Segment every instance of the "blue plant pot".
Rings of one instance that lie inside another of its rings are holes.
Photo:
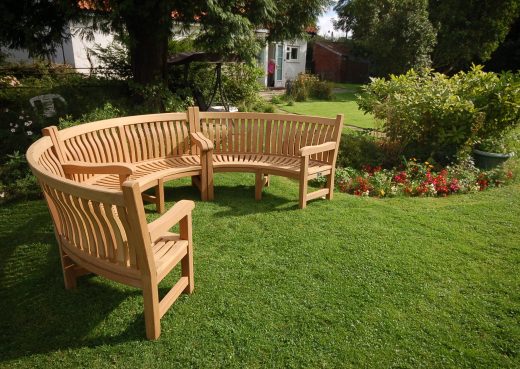
[[[475,149],[474,148],[473,152],[476,168],[487,170],[492,169],[503,163],[510,158],[513,154],[504,154],[488,152]]]

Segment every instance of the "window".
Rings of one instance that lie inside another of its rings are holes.
[[[291,61],[298,60],[298,47],[296,46],[287,46],[286,51],[286,59],[287,61]]]

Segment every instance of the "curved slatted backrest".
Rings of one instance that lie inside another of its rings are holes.
[[[64,148],[64,159],[67,161],[79,161],[89,163],[99,163],[126,162],[124,147],[125,145],[120,136],[119,132],[120,128],[118,126],[82,133],[64,140],[62,144]],[[73,179],[80,182],[84,181],[91,177],[91,174],[74,174]]]
[[[337,119],[333,119],[285,114],[201,112],[197,114],[198,129],[214,143],[214,152],[218,154],[234,153],[239,154],[253,154],[276,155],[295,157],[299,156],[299,151],[303,146],[318,145],[328,141],[336,141],[341,133],[341,125]],[[310,159],[331,163],[334,155],[327,152],[313,155]]]
[[[135,162],[170,156],[189,154],[190,150],[189,124],[186,113],[166,113],[117,118],[94,122],[84,125],[75,126],[59,132],[59,141],[63,150],[64,161],[79,161],[89,163],[96,163]],[[76,181],[82,182],[90,178],[93,174],[75,174],[71,177]]]
[[[146,263],[146,271],[150,268],[149,264],[154,262],[147,257],[146,245],[142,244],[143,234],[150,236],[147,230],[137,229],[129,224],[137,224],[136,219],[145,219],[141,196],[132,197],[132,201],[141,205],[130,211],[123,192],[92,187],[64,178],[59,174],[51,174],[58,162],[52,155],[52,144],[48,137],[44,137],[30,147],[27,153],[28,163],[41,186],[50,209],[59,243],[77,264],[87,263],[89,268],[98,274],[138,287],[141,274],[142,265]]]
[[[55,152],[52,147],[48,147],[47,149],[43,151],[41,155],[38,159],[38,164],[44,168],[51,173],[58,176],[65,177],[61,164]]]
[[[141,122],[123,125],[125,138],[128,144],[129,154],[131,162],[135,162],[157,158],[189,154],[191,153],[190,128],[186,113],[176,113],[172,114],[166,114],[157,116],[157,120]],[[164,116],[165,119],[160,119]]]

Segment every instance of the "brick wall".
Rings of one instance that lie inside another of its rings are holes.
[[[328,48],[323,46],[318,43],[314,43],[313,58],[315,73],[323,79],[335,82],[365,83],[368,79],[368,63],[360,62],[349,60],[348,56],[333,51]]]

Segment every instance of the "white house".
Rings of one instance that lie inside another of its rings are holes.
[[[301,40],[286,41],[267,43],[258,57],[259,66],[264,70],[264,77],[260,79],[261,85],[265,87],[285,87],[286,81],[295,79],[299,73],[304,73],[305,69],[307,48],[307,40]],[[272,76],[269,75],[269,61],[274,62],[274,72]],[[257,30],[259,37],[265,38],[268,32],[267,30]]]
[[[259,83],[265,87],[285,87],[286,81],[295,79],[299,73],[304,73],[306,60],[307,46],[306,40],[298,40],[266,43],[264,47],[257,58],[259,65],[264,70],[264,76],[259,79]],[[108,35],[97,32],[93,33],[94,39],[89,41],[83,38],[76,32],[74,26],[70,26],[70,38],[63,41],[61,46],[57,48],[56,53],[49,58],[51,62],[59,64],[67,64],[78,70],[78,72],[89,73],[91,69],[99,67],[99,63],[95,56],[89,51],[97,45],[105,47],[114,41],[113,35]],[[15,50],[2,48],[2,52],[8,55],[7,60],[12,61],[19,61],[32,62],[26,50]],[[268,32],[267,30],[257,30],[258,37],[265,39]],[[268,69],[270,59],[274,64],[274,73],[270,75]]]
[[[58,64],[67,64],[78,70],[78,72],[89,73],[91,68],[99,67],[99,63],[95,56],[91,54],[90,50],[95,48],[98,45],[105,47],[114,41],[113,35],[96,32],[93,33],[93,40],[90,41],[80,36],[73,25],[69,25],[69,38],[63,40],[61,44],[57,49],[55,54],[49,57],[49,61]],[[7,55],[7,61],[18,62],[32,62],[33,60],[26,50],[19,50],[15,49],[1,48],[1,51]]]

